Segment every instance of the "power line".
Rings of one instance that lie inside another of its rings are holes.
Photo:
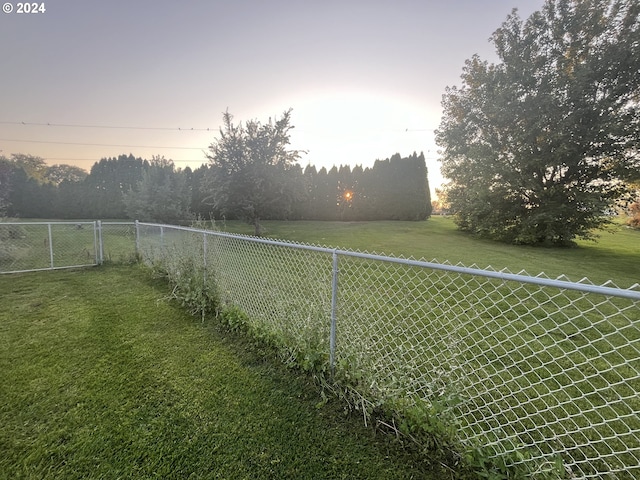
[[[39,126],[55,127],[78,128],[105,129],[117,129],[142,130],[180,131],[187,132],[194,131],[217,131],[218,129],[202,128],[160,127],[128,126],[105,125],[73,124],[46,123],[14,121],[0,121],[0,124],[7,125]]]
[[[168,149],[195,150],[202,150],[201,147],[162,146],[134,145],[110,144],[89,143],[67,142],[49,141],[31,140],[9,139],[0,138],[0,141],[6,142],[29,143],[50,144],[65,145],[88,146],[111,147],[136,148]]]
[[[188,128],[176,127],[157,127],[135,126],[102,125],[80,124],[70,124],[35,122],[13,121],[0,121],[1,125],[43,126],[52,127],[78,128],[101,129],[143,130],[168,131],[195,132],[218,132],[220,127],[216,128],[198,128],[192,127]],[[386,131],[401,132],[434,132],[436,129],[410,128],[403,129],[390,129]],[[302,128],[297,130],[301,132],[308,132],[308,130]]]
[[[99,161],[95,159],[81,158],[62,158],[46,157],[45,160],[50,161],[59,161],[82,162],[96,162]],[[202,159],[169,159],[175,163],[207,163],[208,159],[204,158]]]

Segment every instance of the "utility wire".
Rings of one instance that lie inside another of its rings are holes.
[[[194,132],[205,132],[217,131],[220,129],[202,128],[160,127],[130,126],[103,125],[50,123],[15,121],[0,121],[0,125],[44,126],[49,127],[101,129],[142,130],[169,131]],[[165,149],[173,150],[203,150],[199,147],[165,146],[133,145],[71,142],[32,140],[10,139],[0,138],[0,141],[6,142],[48,144],[63,145],[107,147],[130,148]],[[389,131],[402,132],[433,132],[433,129],[413,129],[407,128],[403,130],[396,129]],[[48,160],[87,161],[95,161],[90,159],[75,159],[51,158]],[[172,160],[176,162],[192,163],[204,161],[202,159],[196,160],[186,160]],[[305,132],[304,128],[298,131]]]
[[[46,161],[54,161],[77,162],[94,162],[98,161],[94,158],[92,159],[84,158],[62,158],[46,157]],[[196,159],[171,159],[170,160],[175,163],[208,163],[208,158]]]
[[[0,141],[7,142],[33,143],[46,144],[70,145],[87,146],[112,147],[135,148],[171,149],[196,150],[202,150],[202,147],[183,147],[177,146],[175,147],[169,146],[127,145],[115,144],[84,143],[70,142],[46,141],[34,140],[8,139],[0,138]]]
[[[194,132],[218,132],[219,128],[202,128],[160,127],[130,126],[102,125],[76,124],[44,123],[34,122],[12,121],[0,121],[0,125],[12,125],[35,126],[61,127],[72,128],[114,129],[133,130],[146,130],[169,131]],[[406,128],[404,129],[391,129],[387,131],[404,132],[432,132],[436,129],[422,129]],[[301,132],[305,132],[309,130],[303,129],[296,129]]]
[[[71,124],[46,123],[30,122],[4,121],[0,121],[0,124],[7,125],[41,126],[55,127],[78,128],[109,129],[147,130],[176,131],[218,131],[218,129],[204,128],[196,128],[166,127],[150,127],[128,126],[103,125]]]

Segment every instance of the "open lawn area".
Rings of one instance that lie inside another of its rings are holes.
[[[188,315],[182,307],[166,299],[169,291],[165,281],[152,279],[142,267],[112,266],[87,269],[0,276],[0,479],[156,478],[229,479],[447,478],[444,471],[434,472],[425,460],[403,450],[393,438],[379,435],[362,425],[362,418],[345,414],[339,402],[323,402],[316,386],[309,379],[279,365],[264,348]]]
[[[274,238],[391,255],[419,258],[441,262],[461,263],[467,266],[476,265],[481,268],[491,267],[497,270],[505,268],[514,273],[524,270],[532,276],[542,272],[553,278],[564,274],[574,282],[586,277],[596,284],[611,280],[620,287],[627,288],[640,281],[640,231],[629,229],[619,221],[608,231],[602,231],[597,242],[580,241],[577,248],[548,248],[510,245],[477,238],[458,230],[451,217],[435,216],[423,222],[391,221],[363,222],[264,221],[265,235]],[[222,223],[218,222],[217,227],[233,233],[253,234],[253,226],[236,221]]]

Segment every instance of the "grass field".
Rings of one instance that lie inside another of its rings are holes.
[[[602,232],[598,242],[579,242],[578,248],[548,248],[516,246],[479,239],[457,230],[452,218],[435,216],[424,222],[386,221],[376,222],[309,222],[305,221],[287,222],[264,221],[267,236],[276,238],[393,255],[459,263],[469,266],[476,264],[481,268],[492,267],[497,270],[505,268],[515,273],[524,270],[533,275],[543,272],[550,277],[565,275],[575,282],[587,276],[593,283],[602,283],[611,280],[623,289],[640,282],[640,231],[630,229],[619,223],[614,226],[610,232]],[[253,227],[237,221],[216,224],[220,228],[233,233],[252,234]]]
[[[337,402],[323,403],[314,384],[269,360],[269,352],[253,343],[196,320],[175,303],[162,299],[168,295],[167,284],[150,278],[147,271],[137,267],[115,266],[92,269],[0,276],[0,479],[154,478],[232,479],[403,478],[445,478],[418,458],[401,449],[392,439],[380,437],[361,425],[361,419],[347,416]]]
[[[480,239],[458,231],[451,217],[435,216],[424,222],[387,221],[369,222],[264,221],[265,235],[272,238],[399,256],[419,258],[482,268],[491,267],[497,270],[505,268],[515,273],[523,270],[534,276],[542,272],[553,278],[564,275],[573,281],[578,281],[585,277],[598,284],[611,281],[624,289],[640,282],[640,231],[627,228],[620,219],[609,231],[601,232],[597,242],[578,241],[578,248],[546,248],[508,245]],[[86,228],[82,231],[76,230],[73,225],[56,227],[63,249],[58,248],[59,255],[65,255],[80,263],[89,263],[86,258],[94,256],[93,232]],[[118,261],[131,258],[134,250],[134,236],[133,227],[105,225],[105,259]],[[48,267],[50,263],[45,227],[23,227],[29,240],[24,245],[24,250],[30,249],[28,261],[22,254],[11,260],[16,264],[23,262],[36,268]],[[253,234],[253,226],[240,221],[216,222],[216,227],[231,233]],[[64,253],[64,245],[72,243],[72,238],[80,234],[87,236],[80,247]],[[8,270],[12,265],[0,255],[0,270]]]

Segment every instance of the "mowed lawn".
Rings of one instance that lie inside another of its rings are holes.
[[[516,274],[523,270],[534,276],[542,272],[553,278],[564,275],[573,281],[579,281],[585,277],[598,284],[610,281],[625,289],[640,281],[640,231],[631,229],[625,226],[622,219],[616,221],[609,231],[602,231],[597,242],[579,240],[577,248],[551,248],[509,245],[477,238],[458,230],[451,217],[434,216],[423,222],[393,221],[361,222],[264,221],[265,236],[276,238],[396,256],[420,258],[483,268],[506,269]],[[216,227],[233,233],[252,234],[254,228],[237,220],[223,223],[218,222]]]
[[[163,280],[155,280],[141,267],[111,266],[87,269],[0,276],[0,479],[158,478],[233,479],[446,478],[443,472],[434,471],[427,461],[401,448],[392,437],[379,435],[362,425],[362,419],[345,413],[338,401],[325,403],[311,380],[279,365],[265,348],[188,315],[182,307],[166,299],[169,291]]]

